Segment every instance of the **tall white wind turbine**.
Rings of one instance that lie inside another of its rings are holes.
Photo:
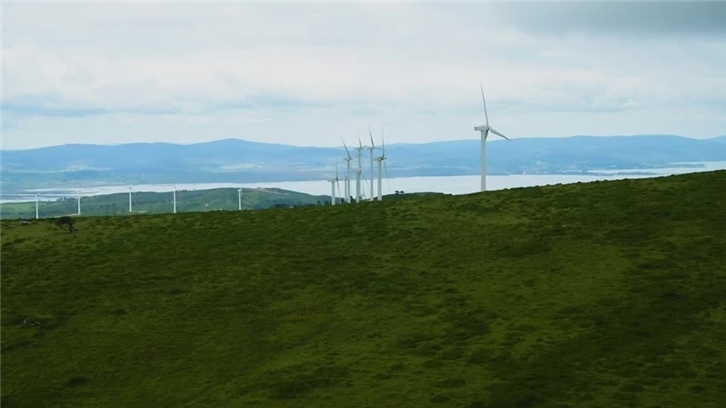
[[[485,99],[482,85],[480,80],[480,87],[485,113],[486,125],[478,126],[474,128],[475,131],[479,131],[481,135],[481,152],[480,150],[481,158],[481,186],[480,191],[486,191],[486,179],[487,175],[486,160],[486,142],[489,132],[499,136],[507,140],[511,141],[510,139],[499,132],[489,125],[488,114],[487,112]]]
[[[242,211],[242,187],[241,187],[239,188],[238,189],[238,210]]]
[[[81,191],[79,190],[77,190],[77,215],[80,215],[81,213]]]
[[[35,194],[35,219],[39,219],[39,194]]]
[[[361,158],[362,160],[362,151],[364,148],[361,141],[359,133],[358,135],[359,143],[359,147],[354,148],[357,150],[357,162],[358,166],[356,172],[356,203],[360,202],[362,197],[361,186],[361,177],[363,173]]]
[[[375,195],[374,190],[374,184],[373,182],[375,178],[374,171],[374,150],[377,149],[374,143],[370,129],[370,127],[368,127],[371,142],[371,146],[367,147],[370,151],[370,169],[371,173],[370,178],[371,181],[370,186],[370,201],[373,201]]]
[[[345,179],[345,198],[344,202],[349,203],[351,202],[351,191],[350,187],[351,169],[351,165],[350,163],[353,159],[344,141],[341,137],[347,156],[344,160],[346,160],[347,164],[347,171]]]
[[[388,177],[387,166],[384,164],[387,157],[385,154],[385,142],[382,130],[382,155],[376,158],[376,161],[378,161],[378,201],[382,201],[382,180],[383,170],[382,166],[385,166],[386,177],[388,181]],[[389,188],[390,190],[390,185]]]

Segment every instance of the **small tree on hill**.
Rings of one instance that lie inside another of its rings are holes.
[[[70,233],[74,232],[75,219],[69,216],[63,216],[59,218],[58,219],[55,224],[60,227],[67,225],[69,229],[69,233]]]

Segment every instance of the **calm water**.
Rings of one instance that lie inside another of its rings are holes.
[[[498,190],[512,188],[605,180],[654,177],[726,169],[726,161],[721,162],[702,162],[704,168],[680,167],[653,169],[604,170],[599,175],[520,175],[488,176],[487,181],[487,190]],[[384,194],[392,193],[397,190],[408,192],[420,192],[431,191],[452,194],[467,194],[479,191],[480,176],[476,175],[470,176],[422,177],[393,178],[383,181]],[[272,183],[248,183],[238,184],[230,183],[176,184],[177,190],[201,190],[219,188],[278,188],[317,195],[329,195],[331,191],[330,182],[316,181],[276,182]],[[34,194],[38,192],[41,200],[52,200],[64,196],[75,196],[76,192],[65,189],[48,189],[28,190],[29,195],[24,197],[3,197],[2,202],[31,201],[35,199]],[[89,196],[128,192],[128,186],[105,186],[101,187],[81,188],[81,196]],[[132,186],[136,192],[170,192],[174,189],[172,185],[141,184]],[[622,174],[608,175],[616,172],[623,173],[649,172],[655,175]],[[351,193],[355,194],[355,179],[351,183]],[[369,183],[363,183],[366,196],[369,189]],[[344,190],[344,182],[340,181],[340,189]],[[343,194],[337,193],[339,197]]]

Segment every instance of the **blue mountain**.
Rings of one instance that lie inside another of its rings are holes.
[[[334,171],[335,160],[343,170],[344,148],[306,147],[254,142],[237,139],[224,139],[211,142],[182,145],[167,143],[136,143],[113,145],[72,144],[24,150],[1,150],[2,187],[6,192],[20,186],[56,186],[60,183],[78,183],[93,184],[143,181],[148,183],[247,182],[317,180],[329,177]],[[635,136],[577,136],[562,138],[521,138],[510,141],[494,140],[488,142],[488,166],[491,174],[534,173],[547,174],[575,173],[603,169],[629,169],[667,167],[675,163],[711,161],[726,161],[726,136],[708,139],[696,139],[672,135],[639,135]],[[386,146],[388,172],[393,177],[479,174],[479,139],[414,144],[391,144]],[[369,161],[369,151],[363,150],[364,169]]]

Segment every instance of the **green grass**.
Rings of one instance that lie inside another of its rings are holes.
[[[132,207],[133,213],[129,213],[128,193],[120,193],[87,197],[81,197],[81,207],[82,215],[89,216],[120,215],[131,215],[135,213],[154,214],[173,213],[173,193],[139,192],[132,195]],[[204,190],[183,190],[177,192],[177,212],[194,212],[228,210],[237,210],[239,206],[238,189],[230,188]],[[242,209],[264,209],[277,206],[292,206],[313,205],[330,202],[330,196],[316,196],[298,192],[274,188],[264,189],[243,189]],[[77,200],[73,196],[65,199],[54,201],[41,201],[38,207],[40,219],[77,213]],[[35,202],[0,203],[0,219],[35,219]]]
[[[463,196],[446,196],[342,206],[235,212],[186,213],[146,216],[78,218],[78,233],[70,234],[46,219],[24,227],[13,221],[2,221],[2,407],[17,407],[557,407],[723,407],[726,388],[726,171],[666,177],[516,189]]]

